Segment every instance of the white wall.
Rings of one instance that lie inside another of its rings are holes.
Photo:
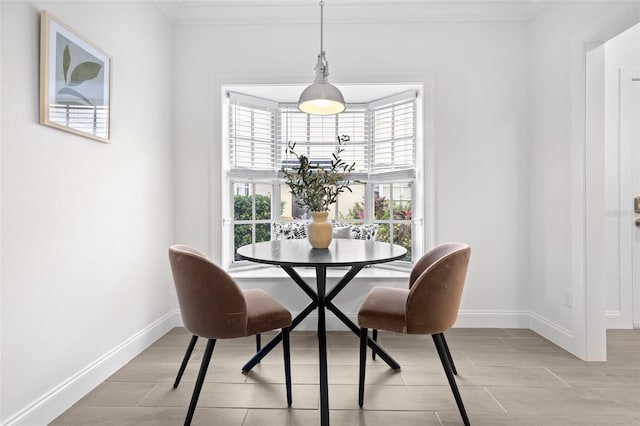
[[[2,279],[1,401],[0,423],[45,424],[150,343],[167,331],[176,309],[166,253],[173,236],[173,205],[171,101],[171,25],[151,2],[1,2],[2,116],[1,210]],[[112,104],[112,144],[104,144],[38,124],[40,10],[45,8],[113,57]]]
[[[472,315],[479,326],[483,320],[516,326],[527,308],[527,279],[524,268],[527,257],[525,131],[525,56],[526,24],[522,22],[325,24],[325,48],[331,67],[331,80],[333,84],[359,82],[434,82],[435,104],[434,129],[435,155],[435,241],[466,241],[472,245],[472,262],[462,307],[464,315]],[[218,166],[221,140],[220,107],[220,85],[238,83],[303,83],[312,81],[318,39],[317,26],[281,23],[277,25],[179,25],[175,30],[176,67],[174,71],[176,148],[176,240],[194,245],[220,260],[221,213],[220,208],[221,173]],[[350,300],[346,294],[342,304],[355,312],[367,289],[352,284],[357,290]],[[290,283],[273,287],[277,298],[288,298],[295,291]],[[287,304],[294,311],[300,309],[305,296],[300,293],[300,300]]]
[[[219,155],[220,151],[220,85],[239,83],[310,83],[317,47],[317,26],[286,23],[254,25],[170,25],[150,2],[5,2],[0,2],[1,112],[1,276],[0,423],[23,419],[25,424],[44,424],[172,325],[175,306],[165,247],[172,241],[194,244],[219,260],[221,232]],[[565,290],[578,280],[574,266],[585,246],[575,245],[575,171],[577,161],[574,146],[575,87],[576,45],[581,31],[621,10],[616,2],[551,2],[530,22],[329,23],[325,27],[325,46],[331,65],[331,82],[421,82],[432,86],[433,128],[435,176],[435,241],[462,240],[473,245],[472,262],[460,316],[465,326],[529,326],[529,310],[535,318],[534,328],[570,333],[578,327],[570,309],[562,305]],[[113,56],[113,144],[107,145],[38,125],[38,82],[39,10],[45,5],[53,13]],[[305,298],[297,298],[287,278],[264,286],[295,310]],[[349,287],[340,302],[352,314],[366,290],[355,285],[380,283],[363,279]],[[245,279],[245,286],[265,284]]]
[[[631,251],[630,241],[621,242],[620,227],[624,226],[626,230],[631,220],[629,216],[619,213],[630,210],[632,201],[626,197],[620,200],[620,192],[631,178],[631,170],[627,167],[628,151],[620,151],[619,126],[620,79],[619,74],[621,69],[640,68],[640,24],[639,24],[607,42],[605,46],[605,153],[605,201],[606,205],[605,226],[606,245],[605,280],[607,287],[607,306],[608,320],[607,324],[609,328],[631,328],[633,324],[632,311],[632,266],[630,261]],[[618,161],[624,162],[621,166]]]
[[[604,284],[600,279],[601,259],[591,258],[589,244],[601,239],[603,231],[597,219],[603,209],[603,202],[594,208],[599,210],[592,215],[587,207],[593,200],[596,204],[603,191],[593,181],[603,167],[603,151],[598,151],[597,142],[592,149],[585,145],[585,55],[589,42],[602,42],[607,39],[607,31],[618,26],[618,22],[638,9],[638,2],[550,2],[529,24],[527,51],[529,55],[528,120],[530,174],[528,191],[529,195],[531,241],[529,250],[530,306],[534,320],[532,327],[580,356],[586,356],[586,329],[587,314],[604,318],[604,301],[601,312],[594,313],[586,310],[599,296],[599,292],[586,291],[592,279],[598,281],[592,284],[594,289],[600,289],[604,299]],[[594,158],[601,166],[593,168],[585,159]],[[571,296],[573,307],[563,305],[568,292]],[[604,341],[604,327],[600,338]]]

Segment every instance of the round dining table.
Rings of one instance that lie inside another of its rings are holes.
[[[237,251],[238,256],[243,259],[264,264],[276,265],[282,268],[307,295],[312,302],[293,319],[290,329],[294,329],[312,312],[317,310],[318,314],[317,334],[318,338],[321,426],[329,426],[329,414],[325,311],[329,310],[358,337],[361,330],[332,301],[365,266],[389,262],[403,258],[407,252],[405,248],[401,246],[379,241],[334,238],[327,249],[313,249],[307,239],[276,240],[250,244],[240,247]],[[249,371],[283,339],[280,333],[263,347],[242,368],[245,372]],[[350,268],[331,290],[327,291],[327,268],[348,267]],[[369,337],[368,346],[393,369],[400,368],[399,364]],[[315,289],[307,283],[296,271],[296,267],[315,267],[316,282]]]

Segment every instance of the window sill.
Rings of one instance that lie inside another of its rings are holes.
[[[279,267],[268,265],[260,265],[229,268],[227,271],[234,279],[269,280],[276,278],[289,278],[288,274]],[[410,269],[402,269],[379,266],[370,266],[362,269],[356,276],[356,278],[364,278],[371,280],[408,279],[410,274]],[[342,278],[350,268],[346,267],[329,267],[327,270],[327,278]],[[315,278],[315,268],[311,267],[296,267],[296,272],[303,278]],[[259,277],[255,272],[259,270]]]

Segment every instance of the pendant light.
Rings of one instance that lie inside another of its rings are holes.
[[[303,112],[314,115],[335,115],[345,110],[345,102],[342,94],[338,88],[328,82],[328,65],[323,48],[323,13],[324,1],[320,1],[319,5],[321,10],[320,18],[320,51],[315,69],[315,79],[313,83],[304,90],[300,96],[298,103],[298,109]]]

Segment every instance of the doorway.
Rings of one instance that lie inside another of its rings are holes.
[[[622,68],[620,72],[620,130],[619,134],[620,158],[620,182],[619,233],[620,255],[619,269],[620,283],[620,304],[623,308],[623,317],[624,321],[619,328],[640,328],[640,170],[640,68]],[[640,40],[640,28],[638,34]]]
[[[624,199],[629,199],[629,205],[633,206],[633,219],[625,221],[620,233],[632,234],[631,266],[632,276],[632,328],[640,328],[640,67],[634,69],[623,81],[627,87],[624,91],[621,104],[624,111],[621,117],[625,124],[621,128],[626,129],[623,137],[627,145],[631,145],[631,170],[630,179],[632,187]],[[638,50],[640,53],[640,26],[638,32]],[[634,198],[633,205],[630,199],[629,194]]]
[[[607,284],[614,280],[619,284],[619,257],[612,262],[609,255],[613,251],[620,254],[619,231],[606,225],[611,223],[611,218],[619,216],[619,207],[611,208],[610,195],[615,194],[621,198],[619,181],[613,187],[609,185],[605,188],[607,167],[611,168],[611,162],[606,162],[604,153],[611,147],[605,143],[605,94],[610,95],[612,90],[605,91],[605,56],[607,44],[636,26],[640,23],[640,9],[619,14],[615,22],[591,28],[576,39],[574,46],[575,57],[573,62],[576,70],[574,77],[579,83],[581,78],[587,84],[582,87],[576,86],[576,94],[572,100],[572,106],[577,112],[586,105],[585,115],[576,114],[573,123],[577,130],[576,137],[575,154],[579,159],[583,153],[584,167],[576,167],[574,192],[578,201],[584,203],[584,217],[580,214],[582,210],[578,208],[574,220],[583,226],[583,231],[575,233],[574,244],[584,247],[584,256],[578,258],[585,263],[576,262],[573,269],[576,279],[572,288],[579,296],[578,305],[574,303],[572,352],[584,360],[606,361],[606,331],[613,319],[606,313],[615,313],[607,303],[614,299],[609,297]],[[630,50],[633,55],[640,55],[640,49],[636,47]],[[624,296],[617,294],[615,300],[626,300]],[[634,255],[629,249],[629,256],[632,261]],[[624,327],[630,328],[628,321]]]
[[[640,218],[640,214],[634,212],[634,198],[640,196],[640,92],[640,23],[605,43],[605,126],[604,159],[605,163],[604,270],[604,280],[606,288],[606,328],[626,329],[640,327],[640,227],[635,225],[636,219]]]

